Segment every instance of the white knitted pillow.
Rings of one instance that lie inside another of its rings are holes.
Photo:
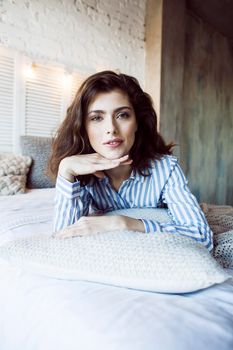
[[[26,185],[26,176],[29,170],[31,163],[31,158],[26,156],[16,155],[0,155],[0,195],[11,195],[19,193],[24,193]]]
[[[56,278],[65,279],[76,279],[142,290],[170,293],[184,293],[199,290],[224,281],[230,277],[214,259],[206,248],[187,237],[162,232],[147,234],[131,231],[109,231],[98,235],[78,237],[67,239],[59,239],[41,235],[15,240],[5,245],[0,248],[0,258],[29,271]]]
[[[106,216],[119,215],[121,215],[131,217],[136,219],[140,219],[155,220],[159,222],[167,223],[172,221],[169,215],[168,214],[168,209],[160,208],[130,208],[126,209],[122,209],[111,211],[103,214]]]

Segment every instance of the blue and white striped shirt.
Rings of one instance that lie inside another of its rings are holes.
[[[130,177],[122,183],[118,191],[114,190],[110,185],[108,177],[101,179],[97,178],[82,188],[79,181],[72,183],[58,175],[56,186],[54,229],[56,231],[74,223],[82,216],[86,216],[90,213],[101,211],[106,212],[119,209],[132,208],[153,208],[160,207],[165,203],[168,208],[168,213],[172,219],[172,223],[159,223],[153,220],[146,220],[142,219],[146,233],[159,231],[182,234],[188,236],[201,243],[209,250],[211,251],[213,247],[213,234],[199,205],[196,199],[187,186],[188,182],[185,177],[175,157],[167,155],[158,160],[153,161],[147,171],[148,176],[142,176],[136,171],[132,171]]]

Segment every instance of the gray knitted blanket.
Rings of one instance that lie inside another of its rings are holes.
[[[233,268],[233,206],[220,206],[203,203],[202,202],[201,207],[212,230],[214,234],[213,239],[214,237],[214,248],[213,255],[223,267],[228,268]]]

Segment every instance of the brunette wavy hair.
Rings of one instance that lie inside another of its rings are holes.
[[[150,160],[159,159],[166,154],[171,155],[174,143],[165,144],[164,140],[157,130],[157,116],[150,96],[142,90],[136,78],[123,74],[118,74],[112,71],[102,71],[87,78],[80,87],[72,103],[68,109],[66,117],[59,128],[53,142],[51,155],[48,168],[48,173],[53,180],[56,178],[60,161],[66,157],[79,154],[87,154],[96,152],[91,147],[85,128],[85,119],[88,111],[88,107],[99,93],[107,93],[117,89],[125,93],[128,97],[134,109],[138,126],[136,131],[134,144],[130,152],[130,156],[133,161],[132,168],[138,171],[144,176],[143,172],[149,165]],[[80,177],[83,185],[87,184],[92,176],[89,175]]]

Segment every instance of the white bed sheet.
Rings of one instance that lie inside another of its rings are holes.
[[[81,281],[68,281],[49,278],[24,271],[17,267],[9,267],[4,261],[0,261],[0,350],[65,350],[167,350],[207,350],[229,350],[233,348],[233,280],[197,292],[180,295],[145,292]],[[46,229],[46,234],[50,234],[52,227],[51,221],[52,217],[54,190],[34,190],[25,195],[0,198],[0,242],[3,243],[9,239],[34,233],[41,233]],[[228,270],[233,276],[233,271]]]
[[[52,221],[54,201],[55,189],[51,188],[52,189],[38,189],[30,190],[26,193],[13,196],[0,196],[0,245],[5,243],[10,240],[19,237],[25,237],[29,235],[38,233],[51,234],[52,232]]]

